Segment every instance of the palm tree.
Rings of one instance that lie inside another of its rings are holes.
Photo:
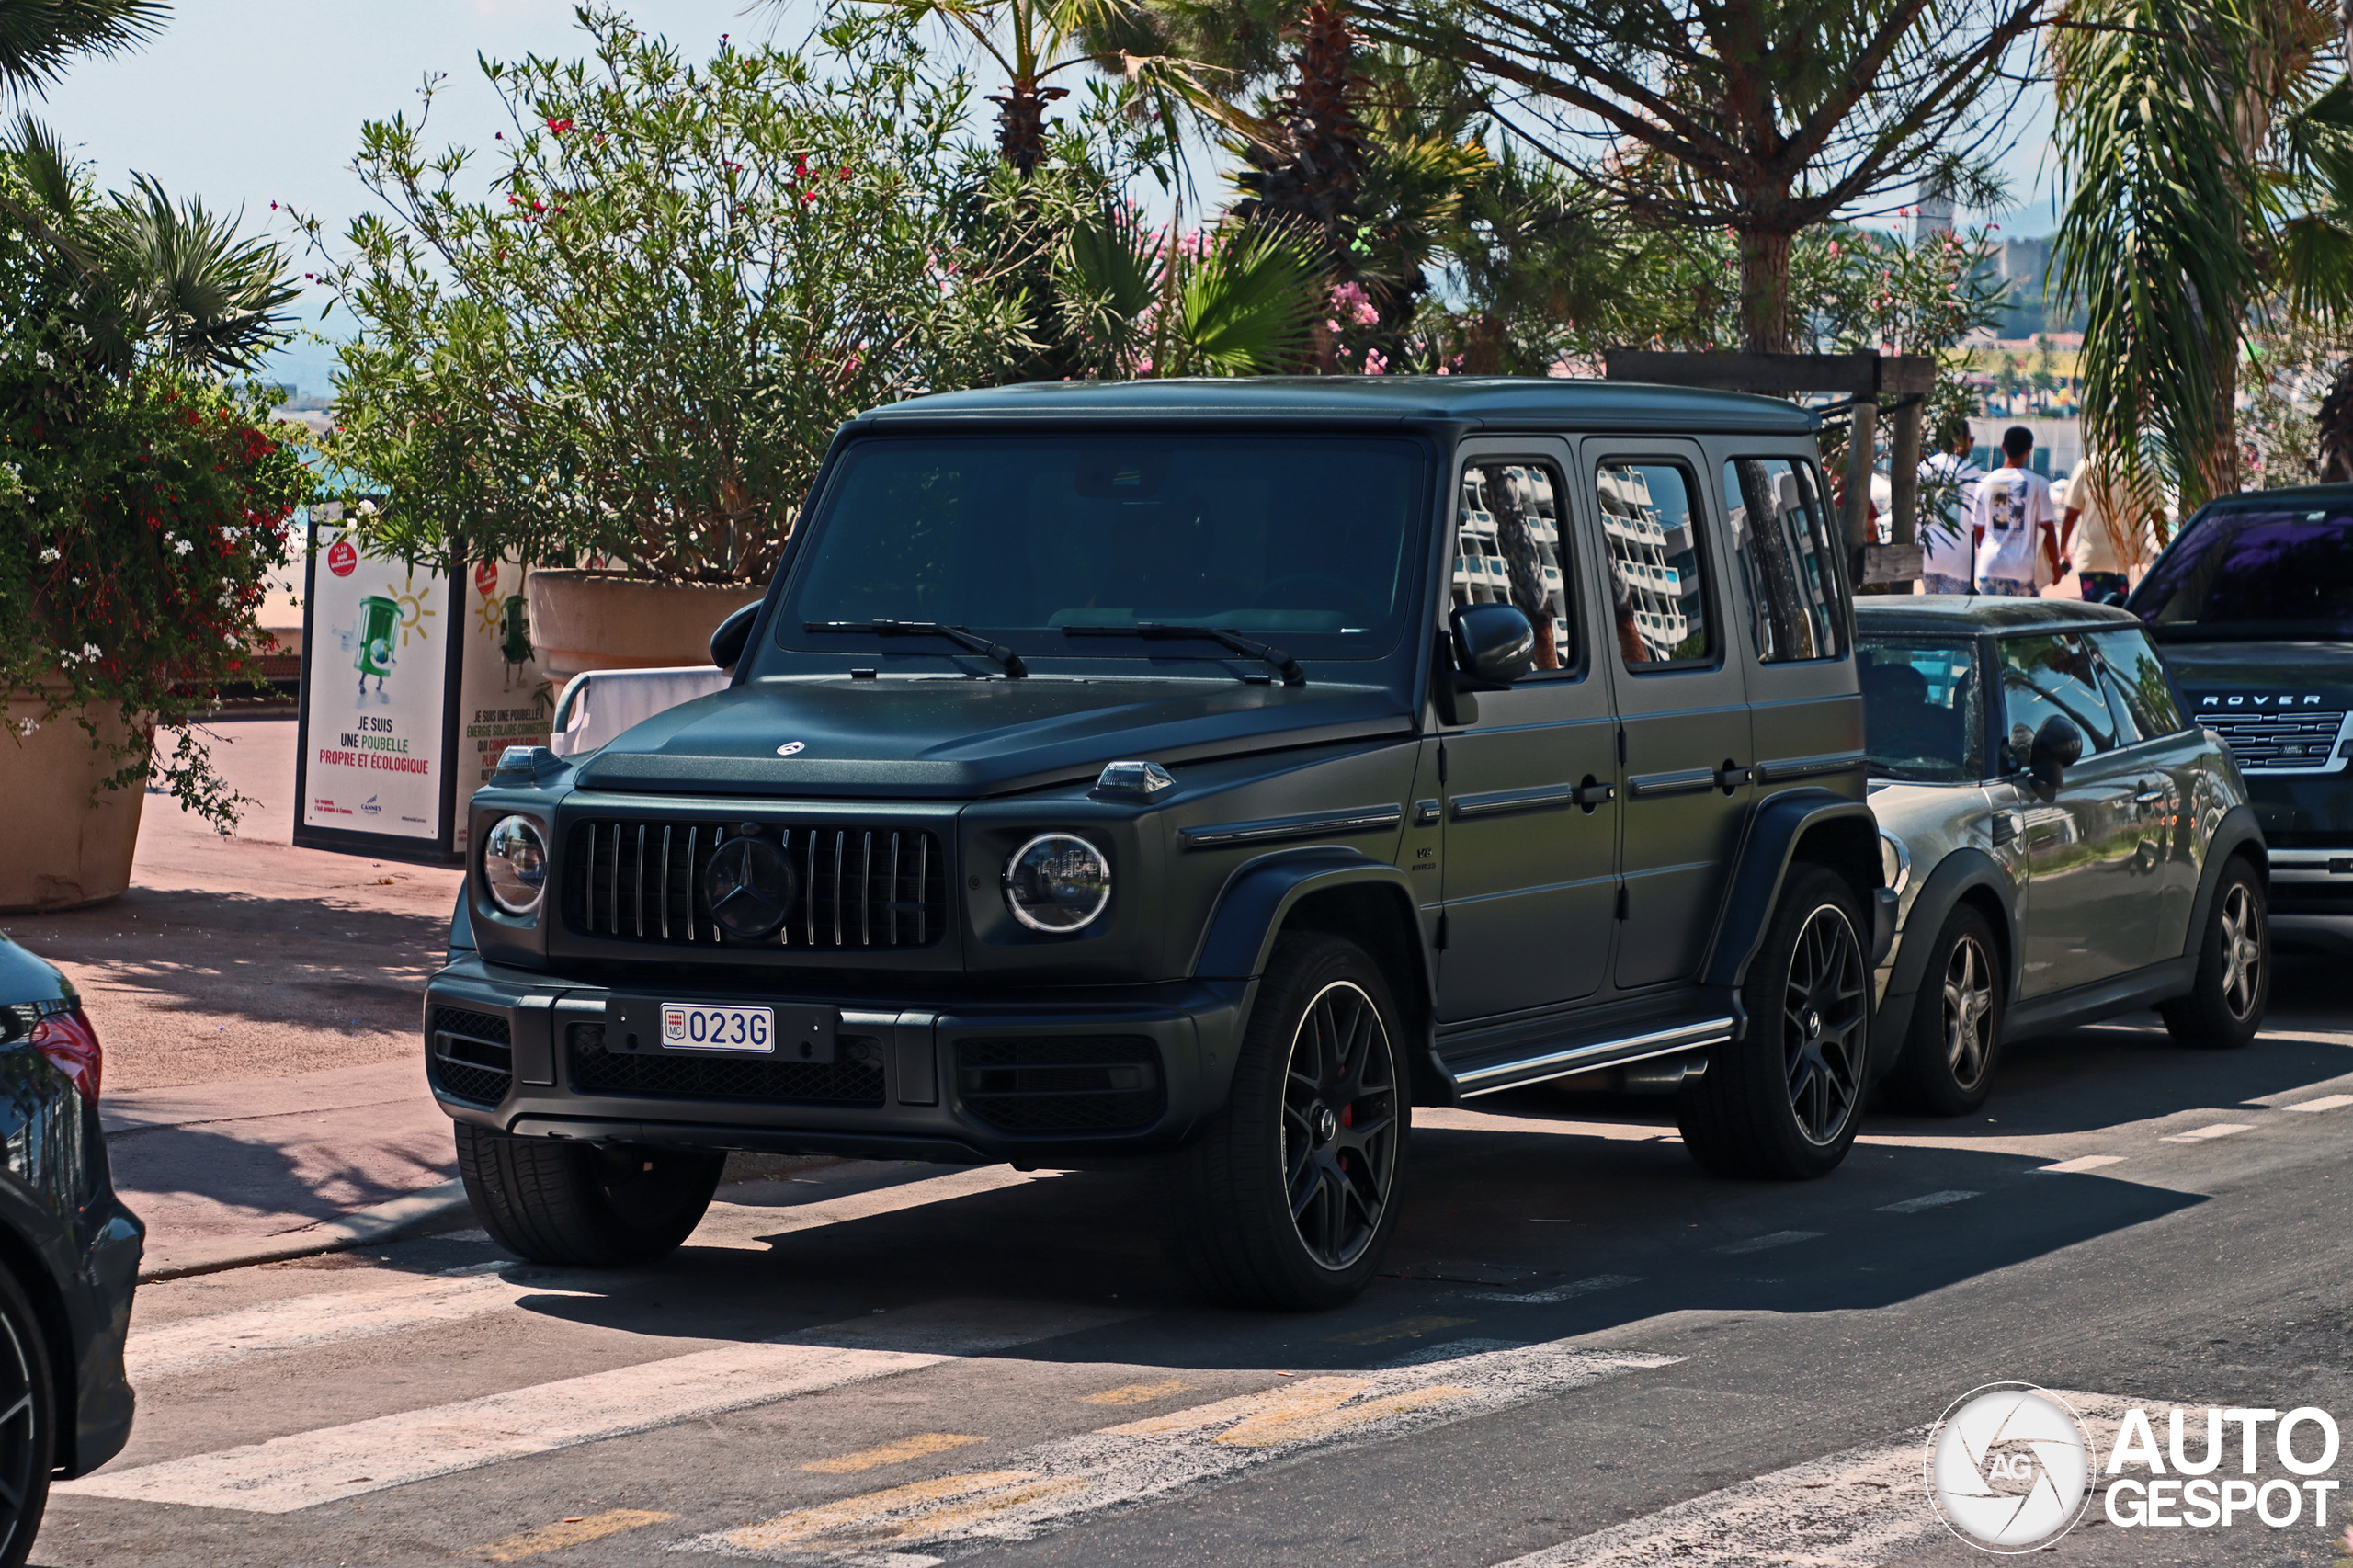
[[[1108,377],[1266,374],[1290,367],[1304,347],[1324,300],[1324,281],[1313,244],[1296,233],[1232,221],[1220,229],[1188,236],[1172,227],[1154,233],[1131,207],[1112,206],[1071,231],[1054,262],[1054,293],[1061,308],[1065,341],[1081,347],[1094,374]]]
[[[60,78],[72,60],[85,54],[110,55],[139,46],[162,29],[169,12],[168,0],[0,0],[0,82],[16,97],[36,96]]]

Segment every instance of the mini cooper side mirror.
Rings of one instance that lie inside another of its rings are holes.
[[[745,606],[729,615],[711,634],[709,644],[712,664],[732,671],[745,652],[761,605],[756,601]]]
[[[2081,758],[2085,738],[2076,725],[2065,718],[2055,715],[2046,720],[2033,736],[2029,758],[2029,770],[2036,780],[2053,790],[2062,783],[2064,769],[2075,765]]]
[[[1526,614],[1516,606],[1501,603],[1466,605],[1454,609],[1450,617],[1458,690],[1503,690],[1527,675],[1533,666],[1535,645],[1534,627]]]

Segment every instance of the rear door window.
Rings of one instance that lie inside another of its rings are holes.
[[[1610,588],[1616,641],[1623,663],[1630,670],[1647,671],[1701,665],[1712,661],[1715,643],[1704,578],[1695,486],[1689,472],[1677,463],[1608,460],[1595,470],[1597,505],[1611,572]]]
[[[1724,463],[1723,483],[1734,544],[1735,574],[1751,613],[1757,657],[1765,664],[1838,658],[1845,653],[1847,611],[1835,562],[1836,537],[1812,467],[1777,459],[1734,459]]]

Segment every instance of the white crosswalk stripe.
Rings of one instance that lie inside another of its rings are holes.
[[[915,1568],[1067,1527],[1086,1517],[1226,1482],[1265,1463],[1320,1447],[1392,1438],[1677,1360],[1674,1356],[1578,1350],[1564,1342],[1499,1350],[1367,1373],[1307,1377],[1263,1391],[1046,1442],[1005,1457],[988,1471],[938,1477],[788,1513],[761,1522],[683,1540],[676,1549],[792,1561]]]
[[[1922,1543],[1949,1536],[1925,1490],[1925,1444],[1929,1427],[1923,1426],[1887,1442],[1832,1454],[1695,1497],[1637,1519],[1497,1563],[1494,1568],[1786,1568],[1796,1562],[1813,1568],[1869,1568]],[[2096,1452],[2106,1452],[2129,1404],[2161,1410],[2166,1402],[2064,1391],[2062,1396],[2091,1430]]]
[[[281,1514],[413,1482],[936,1365],[959,1356],[986,1353],[1119,1320],[1130,1313],[1048,1311],[1028,1303],[942,1301],[889,1319],[860,1319],[776,1341],[708,1350],[118,1471],[102,1471],[53,1488],[57,1493]]]

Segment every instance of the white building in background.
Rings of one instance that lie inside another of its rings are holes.
[[[1653,499],[1646,476],[1639,468],[1611,464],[1602,467],[1597,476],[1597,492],[1615,564],[1633,600],[1637,633],[1657,660],[1669,660],[1692,631],[1688,605],[1700,587],[1688,516],[1668,527]]]
[[[1560,555],[1561,506],[1548,468],[1516,465],[1501,471],[1473,465],[1463,472],[1456,559],[1452,580],[1452,603],[1511,603],[1510,577],[1490,498],[1483,492],[1490,476],[1500,472],[1513,477],[1523,491],[1522,514],[1536,551],[1548,598],[1556,607],[1565,607]],[[1571,646],[1565,614],[1555,613],[1555,647]]]

